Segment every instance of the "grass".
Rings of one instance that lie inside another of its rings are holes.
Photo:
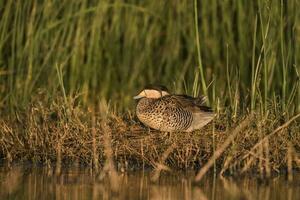
[[[83,1],[62,1],[58,2],[14,1],[0,3],[0,127],[0,155],[3,160],[10,161],[30,160],[47,163],[51,162],[78,161],[88,164],[97,163],[102,164],[105,156],[103,146],[103,126],[98,125],[105,119],[111,132],[113,157],[120,166],[128,166],[128,161],[139,167],[146,165],[155,167],[159,161],[173,169],[197,168],[208,161],[239,123],[249,115],[254,116],[243,132],[239,132],[220,156],[218,160],[214,160],[214,166],[231,172],[236,171],[258,170],[262,174],[268,174],[283,168],[299,168],[299,119],[295,119],[286,127],[263,142],[259,143],[264,137],[283,125],[300,112],[299,66],[300,56],[299,20],[300,14],[296,8],[300,6],[297,0],[276,2],[260,0],[252,1],[212,1],[174,2],[170,3],[154,1]],[[205,129],[193,134],[180,133],[176,134],[151,133],[140,125],[134,117],[133,111],[135,103],[131,98],[147,83],[159,83],[167,86],[177,93],[184,93],[196,96],[201,93],[208,96],[210,104],[218,114],[216,121]],[[161,158],[164,151],[172,144],[176,144],[172,152],[168,151],[167,158]],[[106,109],[107,117],[103,116],[103,104],[111,107]],[[261,144],[257,149],[250,149],[257,143]]]
[[[76,105],[74,100],[69,99],[67,106],[63,98],[59,98],[47,106],[38,101],[22,114],[19,113],[16,117],[7,117],[0,120],[1,136],[1,147],[2,156],[8,164],[14,161],[41,163],[51,166],[56,162],[56,166],[60,166],[64,163],[73,165],[79,163],[97,168],[105,168],[112,165],[112,157],[118,171],[126,171],[149,168],[153,168],[159,171],[166,169],[178,170],[197,169],[213,158],[216,162],[216,166],[219,172],[232,174],[239,173],[255,172],[269,176],[273,173],[278,173],[288,168],[288,162],[292,163],[292,169],[299,169],[300,165],[299,144],[299,124],[293,120],[284,125],[282,120],[277,118],[276,113],[269,114],[273,117],[261,122],[261,116],[256,114],[241,123],[243,128],[234,128],[244,119],[237,119],[237,123],[232,125],[223,123],[227,116],[222,115],[214,123],[199,131],[192,133],[163,133],[151,130],[143,126],[129,113],[121,117],[103,103],[98,109],[87,112]],[[65,108],[71,104],[71,108],[68,113]],[[215,129],[215,137],[210,133]],[[216,152],[214,151],[213,142],[215,143]],[[259,134],[264,129],[263,136]],[[288,156],[292,160],[287,162]]]

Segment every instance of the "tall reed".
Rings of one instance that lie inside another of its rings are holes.
[[[284,115],[288,117],[300,111],[299,72],[299,21],[300,15],[296,8],[300,6],[298,0],[284,1],[220,1],[214,0],[169,2],[148,0],[144,1],[87,1],[81,0],[72,2],[64,0],[59,2],[47,1],[1,1],[0,9],[0,109],[10,112],[26,107],[38,93],[44,92],[44,100],[48,101],[59,95],[67,95],[80,94],[80,103],[86,108],[102,98],[112,102],[120,111],[133,106],[132,96],[147,83],[161,83],[177,91],[197,95],[201,93],[208,94],[211,101],[213,94],[220,99],[220,108],[236,115],[248,110],[259,110],[266,115],[271,102],[278,105]],[[62,84],[65,91],[61,92]],[[216,107],[216,102],[210,102]]]

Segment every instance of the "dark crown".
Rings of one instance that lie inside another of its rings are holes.
[[[168,92],[170,91],[167,89],[168,88],[162,85],[158,85],[150,84],[151,85],[147,85],[144,89],[153,89],[155,90]]]

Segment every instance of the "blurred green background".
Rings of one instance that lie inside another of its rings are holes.
[[[300,51],[300,0],[283,1],[271,0],[235,1],[231,0],[173,1],[136,0],[120,1],[73,0],[25,1],[17,0],[15,1],[0,1],[0,110],[12,111],[16,109],[24,108],[39,95],[43,94],[42,101],[51,101],[65,91],[66,96],[79,95],[80,104],[84,107],[95,104],[102,99],[109,101],[119,110],[123,111],[134,106],[133,96],[146,85],[150,83],[159,83],[165,85],[174,92],[196,95],[200,92],[208,95],[213,108],[225,108],[236,113],[240,110],[258,109],[264,112],[278,105],[280,112],[292,114],[300,111],[299,71]]]

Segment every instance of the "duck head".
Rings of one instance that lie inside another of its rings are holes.
[[[167,88],[165,86],[159,85],[149,85],[145,87],[138,95],[133,97],[134,99],[149,98],[160,98],[167,95],[170,95]]]

